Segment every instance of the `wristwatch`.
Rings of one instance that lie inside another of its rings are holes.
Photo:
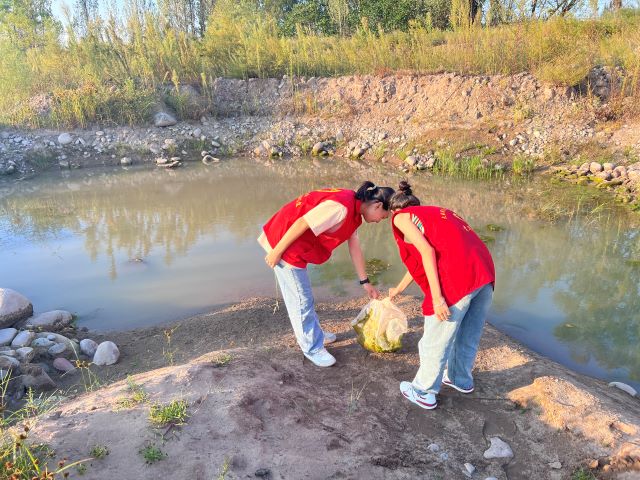
[[[359,281],[359,284],[362,285],[369,283],[370,283],[370,281],[368,277],[364,279]]]

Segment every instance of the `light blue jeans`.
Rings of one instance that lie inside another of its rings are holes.
[[[412,383],[417,390],[437,394],[440,388],[445,368],[450,381],[460,388],[468,389],[473,387],[472,369],[476,356],[486,317],[493,298],[493,289],[491,283],[477,289],[464,297],[454,305],[449,307],[451,315],[447,321],[439,321],[435,315],[425,316],[424,321],[424,332],[419,344],[420,367]]]
[[[308,273],[306,268],[284,267],[279,264],[275,266],[274,270],[293,329],[298,343],[304,353],[312,354],[324,348],[324,334],[315,311],[315,304]]]

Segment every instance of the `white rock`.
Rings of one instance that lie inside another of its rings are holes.
[[[57,139],[58,143],[61,145],[67,145],[72,143],[73,139],[71,135],[71,134],[65,132],[65,133],[60,134]]]
[[[106,341],[99,344],[97,348],[92,362],[96,365],[110,365],[114,364],[118,361],[120,353],[118,348],[115,343],[110,341]]]
[[[0,328],[11,326],[19,321],[29,317],[33,312],[33,308],[31,302],[25,297],[19,293],[13,290],[0,288]]]
[[[25,326],[32,327],[38,327],[49,328],[53,327],[60,328],[69,325],[72,321],[73,318],[71,313],[63,310],[52,310],[54,311],[45,312],[34,316],[28,319]]]
[[[445,461],[447,461],[449,458],[449,456],[447,452],[441,452],[439,456],[440,460]]]
[[[192,135],[195,137],[200,137],[202,130],[199,128],[197,128],[193,130]]]
[[[20,362],[27,363],[31,361],[34,357],[36,352],[33,348],[29,347],[21,347],[23,348],[18,348],[16,351],[17,357]]]
[[[562,467],[562,466],[561,462],[557,461],[549,463],[549,467],[553,469],[561,469]]]
[[[120,164],[124,166],[127,166],[132,165],[133,162],[131,158],[129,157],[122,157],[120,161]]]
[[[67,345],[64,343],[56,343],[48,349],[48,353],[53,357],[63,354],[67,349]]]
[[[14,328],[5,328],[0,330],[0,346],[5,346],[10,345],[13,340],[16,336],[18,332],[18,330]]]
[[[83,354],[87,355],[89,357],[93,358],[94,355],[98,346],[98,345],[94,340],[90,339],[84,339],[80,341],[80,348]]]
[[[475,471],[476,469],[473,465],[469,463],[465,463],[464,465],[465,469],[463,472],[466,476],[471,477]]]
[[[438,444],[434,443],[428,445],[427,449],[432,452],[435,453],[436,453],[440,450],[440,446]]]
[[[25,347],[29,346],[35,337],[35,333],[28,331],[20,331],[16,336],[11,343],[11,347],[18,348]]]
[[[172,115],[166,112],[161,111],[154,114],[154,125],[157,127],[163,127],[175,125],[178,121]]]
[[[615,381],[617,382],[611,382],[607,385],[610,387],[614,387],[619,389],[625,392],[634,397],[637,396],[637,392],[634,388],[627,384],[620,382]]]
[[[483,455],[485,459],[504,458],[509,458],[513,457],[513,452],[510,446],[505,442],[498,437],[490,437],[491,446],[485,451]]]
[[[211,145],[215,148],[220,148],[221,144],[218,142],[214,140],[212,142],[211,140]]]

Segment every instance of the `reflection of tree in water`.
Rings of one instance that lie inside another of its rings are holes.
[[[543,287],[553,290],[554,305],[564,313],[564,323],[555,327],[553,334],[569,347],[573,360],[585,364],[593,357],[604,368],[627,368],[633,380],[640,380],[640,269],[626,264],[625,259],[640,258],[640,243],[637,229],[628,229],[622,218],[597,227],[581,228],[580,224],[558,227],[546,226],[543,236],[527,230],[509,231],[499,235],[492,249],[499,266],[498,287],[495,308],[506,309],[515,297],[523,294],[531,302],[535,301]]]

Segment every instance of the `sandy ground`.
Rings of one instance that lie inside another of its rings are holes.
[[[576,374],[529,351],[487,325],[475,370],[476,392],[467,396],[443,386],[436,411],[424,411],[402,398],[397,387],[401,380],[411,380],[418,366],[417,343],[422,333],[418,300],[405,296],[399,303],[412,320],[401,351],[394,354],[371,354],[359,347],[349,324],[365,300],[317,306],[325,329],[337,333],[338,341],[329,348],[339,361],[333,368],[321,369],[304,360],[295,342],[283,307],[274,313],[274,299],[252,299],[171,325],[170,345],[162,327],[107,335],[121,346],[122,356],[120,364],[95,370],[105,386],[65,401],[37,422],[34,435],[54,448],[58,457],[85,458],[93,445],[105,445],[110,452],[105,458],[90,460],[83,475],[72,469],[71,478],[102,479],[225,479],[257,478],[256,473],[272,479],[465,479],[464,464],[469,462],[477,468],[472,478],[525,479],[566,479],[578,468],[593,463],[598,478],[639,479],[640,415],[639,401],[599,381]],[[184,425],[153,428],[149,421],[150,402],[165,403],[175,399],[187,400],[189,417]],[[149,394],[149,401],[122,410],[116,402],[128,396],[127,375]],[[482,457],[494,435],[509,443],[515,454],[512,459],[487,460]],[[154,464],[146,465],[139,451],[150,444],[159,447],[167,456]]]

